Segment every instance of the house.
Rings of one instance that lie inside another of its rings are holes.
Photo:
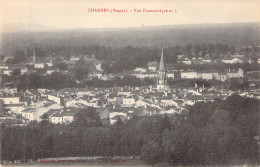
[[[0,69],[8,69],[8,66],[0,65]]]
[[[157,61],[151,61],[153,62],[148,62],[148,66],[147,64],[148,68],[148,70],[151,71],[157,71],[157,66],[158,68],[159,64]]]
[[[226,70],[227,74],[229,78],[240,78],[244,77],[243,70],[244,69],[239,68],[237,69],[230,69]]]
[[[111,110],[113,111],[109,113],[110,124],[114,124],[119,118],[123,121],[126,119],[127,119],[127,113],[126,113],[127,111],[123,109],[113,109],[115,110]]]
[[[181,71],[181,78],[187,79],[191,79],[198,78],[198,76],[197,72],[193,71]]]
[[[57,72],[57,70],[47,70],[46,73],[47,74],[49,75],[55,72]]]
[[[136,99],[135,101],[135,98],[131,97],[125,97],[123,98],[123,102],[122,106],[125,107],[132,107],[135,103]]]
[[[210,72],[205,72],[207,71],[200,73],[199,72],[199,76],[198,74],[199,78],[207,80],[212,80],[213,78],[213,74]]]
[[[22,116],[22,117],[26,119],[27,120],[31,121],[35,120],[35,113],[37,108],[28,108],[26,109],[22,111],[21,110]]]
[[[13,70],[11,69],[4,69],[3,72],[4,75],[6,75],[10,76]]]
[[[4,108],[13,112],[17,114],[21,114],[21,111],[23,111],[25,107],[23,103],[18,103],[20,104],[4,104]]]
[[[96,65],[95,66],[96,70],[98,71],[102,71],[102,64],[100,63]]]
[[[43,114],[46,114],[49,119],[50,122],[51,120],[51,116],[55,114],[60,113],[62,109],[49,109],[48,111],[43,113],[40,117],[41,118]]]
[[[180,113],[181,109],[177,108],[172,108],[168,110],[162,110],[160,114],[165,114],[170,115],[178,113]]]
[[[63,122],[63,116],[62,112],[58,112],[60,113],[56,113],[51,116],[50,117],[50,121],[54,124],[62,124]]]
[[[190,59],[186,58],[181,61],[183,64],[190,65],[192,63]]]
[[[138,67],[133,70],[136,72],[141,72],[142,73],[148,71],[144,68],[140,68]]]
[[[141,74],[141,78],[156,78],[158,76],[158,72],[154,71],[147,71],[149,72],[144,72]]]
[[[55,110],[61,110],[62,108],[62,106],[58,104],[52,103],[46,103],[41,106],[38,106],[36,111],[35,114],[35,119],[38,121],[42,120],[41,119],[41,115],[43,115],[43,114],[48,112],[49,111],[54,109]]]
[[[222,81],[226,81],[228,78],[227,74],[224,72],[220,72],[217,78],[215,79]]]
[[[160,99],[159,102],[160,105],[166,107],[170,107],[168,106],[172,107],[175,106],[173,107],[179,108],[179,107],[178,103],[173,100],[172,98],[164,97]]]
[[[89,75],[88,73],[88,77],[97,77],[99,79],[103,76],[103,72],[99,70],[93,70],[92,73],[91,71]]]
[[[135,102],[135,98],[131,97],[126,97],[124,98],[123,99],[123,104],[129,105],[130,104],[134,104]]]
[[[49,62],[45,62],[45,65],[49,67],[52,67],[53,65],[52,59],[51,58]]]
[[[223,64],[224,63],[231,64],[241,63],[245,63],[244,62],[241,58],[236,58],[238,57],[234,58],[226,58],[222,59]]]
[[[70,61],[79,61],[81,59],[78,57],[70,57]]]
[[[88,103],[87,99],[83,98],[76,98],[78,99],[73,99],[69,101],[68,100],[65,104],[66,107],[74,107],[72,106],[76,107],[85,106],[90,106],[89,101]]]
[[[24,67],[25,68],[20,68],[21,72],[22,75],[28,72],[28,69]]]
[[[63,114],[63,123],[65,124],[69,124],[74,120],[74,116],[78,113],[72,112],[67,112]]]
[[[177,58],[177,60],[181,60],[185,58],[185,55],[178,55]]]
[[[174,79],[174,72],[169,72],[165,75],[167,75],[167,78],[171,78]]]
[[[54,102],[58,104],[61,104],[61,98],[54,95],[48,94],[47,97],[47,99]]]
[[[209,63],[213,62],[212,61],[211,59],[202,59],[202,62]]]
[[[191,60],[191,64],[205,64],[209,62],[202,61],[204,60],[200,57],[201,58],[197,58],[193,57]]]
[[[260,64],[260,58],[258,58],[257,61],[258,64]]]
[[[104,74],[103,77],[102,75],[100,79],[105,81],[110,80],[111,80],[115,77],[112,75],[108,75]]]
[[[38,68],[43,69],[45,67],[45,63],[44,63],[38,62],[40,63],[34,63],[34,68],[37,68],[40,69]]]
[[[153,107],[147,107],[146,109],[148,112],[150,116],[155,115],[161,114],[159,113],[163,110]]]
[[[18,97],[0,97],[0,99],[4,101],[4,104],[16,104],[20,103],[20,98]]]
[[[235,55],[230,55],[230,57],[235,58],[243,58],[244,56],[245,55],[241,55],[237,53],[233,54]]]
[[[210,80],[218,78],[218,70],[213,70],[215,69],[211,70],[206,70],[199,73],[198,74],[198,78],[205,79],[206,80]]]

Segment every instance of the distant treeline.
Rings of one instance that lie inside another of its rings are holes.
[[[166,161],[173,164],[190,165],[228,165],[259,164],[259,135],[259,100],[232,95],[225,100],[216,99],[215,101],[206,103],[200,102],[189,108],[189,110],[173,116],[134,117],[125,122],[120,119],[113,125],[103,125],[97,113],[94,108],[83,109],[75,116],[75,120],[69,125],[54,125],[48,122],[48,118],[43,115],[41,123],[33,122],[25,127],[9,127],[4,124],[1,125],[1,160],[32,159],[52,157],[93,156],[114,156],[141,155],[150,164],[154,164],[162,161]]]
[[[79,82],[75,76],[76,75],[63,74],[60,72],[55,72],[51,74],[47,75],[43,75],[35,72],[35,73],[19,75],[20,76],[11,75],[13,76],[3,75],[2,78],[2,86],[13,87],[17,87],[18,90],[39,89],[39,88],[54,89],[59,90],[65,88],[83,88],[88,87],[105,88],[128,86],[134,87],[147,86],[154,85],[155,83],[155,79],[148,78],[142,79],[140,79],[134,76],[126,76],[122,78],[118,77],[116,77],[110,80],[105,81],[100,79],[94,78],[91,80],[83,81]]]
[[[175,45],[179,45],[183,46],[190,43],[204,45],[202,44],[214,43],[218,43],[237,46],[246,45],[259,46],[260,33],[259,32],[259,22],[254,23],[210,24],[186,25],[160,26],[154,27],[129,28],[121,29],[103,29],[89,30],[79,29],[68,31],[37,32],[4,33],[2,36],[2,49],[3,53],[10,53],[15,50],[20,49],[24,49],[29,46],[36,45],[43,46],[44,48],[49,46],[72,47],[78,46],[99,45],[115,48],[124,47],[130,45],[137,47],[167,47]]]
[[[138,67],[147,67],[147,63],[153,61],[159,62],[162,48],[154,47],[156,48],[146,47],[138,47],[128,46],[119,48],[115,48],[107,47],[99,45],[65,46],[56,46],[49,45],[47,46],[36,46],[35,49],[36,56],[36,60],[48,59],[52,58],[54,60],[54,64],[59,64],[64,60],[69,60],[70,57],[76,56],[81,58],[81,63],[78,63],[74,66],[78,67],[80,66],[84,67],[91,66],[88,62],[84,62],[84,58],[88,55],[95,55],[95,58],[102,63],[102,68],[105,73],[116,73],[121,72],[127,70],[132,70]],[[188,57],[188,58],[199,57],[203,58],[207,57],[211,59],[222,59],[226,53],[233,54],[237,53],[245,55],[245,57],[252,59],[252,63],[257,63],[258,55],[260,54],[260,50],[258,47],[246,48],[241,48],[237,49],[234,45],[219,44],[221,43],[214,44],[210,43],[201,45],[197,44],[188,44],[184,46],[176,45],[168,47],[164,47],[164,56],[166,64],[176,64],[178,59],[178,55],[184,55]],[[14,58],[7,61],[7,65],[19,64],[23,64],[27,61],[32,59],[32,48],[27,48],[26,52],[22,50],[17,50],[13,53]],[[186,68],[194,69],[195,70],[200,69],[217,68],[222,69],[222,67],[228,68],[228,65],[224,65],[217,64],[208,65],[207,68],[202,65],[196,65],[186,66]],[[176,65],[178,69],[185,68],[185,66],[181,65]],[[4,54],[0,58],[0,59],[4,60]],[[238,66],[240,65],[232,65],[232,67]],[[89,69],[85,69],[86,71]]]

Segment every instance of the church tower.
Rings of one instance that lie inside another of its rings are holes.
[[[167,83],[167,74],[166,74],[167,72],[165,67],[164,60],[163,50],[162,48],[160,63],[158,73],[157,86],[157,90],[161,92],[165,91],[169,91],[169,85]]]

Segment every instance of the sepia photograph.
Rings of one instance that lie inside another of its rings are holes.
[[[79,166],[100,167],[230,167],[260,167],[260,0],[96,0],[0,0],[0,167],[36,167],[40,166],[49,167]]]

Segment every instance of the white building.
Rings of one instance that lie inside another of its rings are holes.
[[[238,58],[226,58],[221,60],[223,61],[221,62],[225,63],[230,64],[243,63],[244,61],[242,59]]]
[[[67,112],[63,114],[63,123],[66,124],[70,124],[74,119],[74,115],[75,117],[76,112]]]
[[[81,59],[78,57],[70,57],[70,61],[79,61]]]
[[[159,63],[155,61],[151,62],[148,62],[148,70],[151,71],[157,71],[157,67],[159,66]]]
[[[130,98],[126,97],[127,98],[123,98],[123,104],[126,105],[131,105],[135,103],[135,99],[134,98]]]
[[[4,104],[16,104],[20,103],[20,98],[18,97],[0,97],[0,99],[4,101]]]
[[[61,101],[60,97],[59,97],[52,95],[47,95],[48,100],[52,101],[58,104],[61,104]]]
[[[35,120],[35,113],[37,108],[28,108],[26,109],[22,111],[21,110],[22,116],[22,117],[26,119],[27,120],[31,121]]]
[[[110,123],[113,124],[118,120],[118,116],[119,117],[122,119],[123,118],[127,118],[127,113],[121,112],[111,112],[110,114],[109,112]]]
[[[12,72],[12,70],[10,69],[4,69],[3,72],[3,74],[10,76]]]
[[[196,78],[198,78],[198,76],[197,72],[189,71],[191,72],[187,71],[182,71],[181,74],[181,78],[191,79]]]
[[[4,66],[0,65],[0,69],[8,69],[8,66]]]
[[[35,63],[34,66],[34,68],[38,68],[43,69],[45,67],[45,63]]]
[[[96,70],[101,71],[102,71],[102,66],[100,62],[99,64],[95,65],[96,69]]]
[[[142,73],[148,71],[144,68],[138,68],[138,67],[133,70],[136,72],[141,72]]]
[[[174,72],[170,72],[172,73],[167,73],[167,78],[171,78],[174,79]]]
[[[62,124],[63,122],[63,117],[62,113],[55,113],[57,114],[53,114],[50,118],[50,121],[54,124]]]
[[[184,58],[186,59],[182,60],[182,63],[188,65],[192,64],[191,63],[191,60],[187,59],[189,58]]]
[[[21,114],[21,111],[23,111],[25,107],[23,103],[18,103],[20,104],[6,104],[5,103],[4,108],[13,112],[17,114]]]

